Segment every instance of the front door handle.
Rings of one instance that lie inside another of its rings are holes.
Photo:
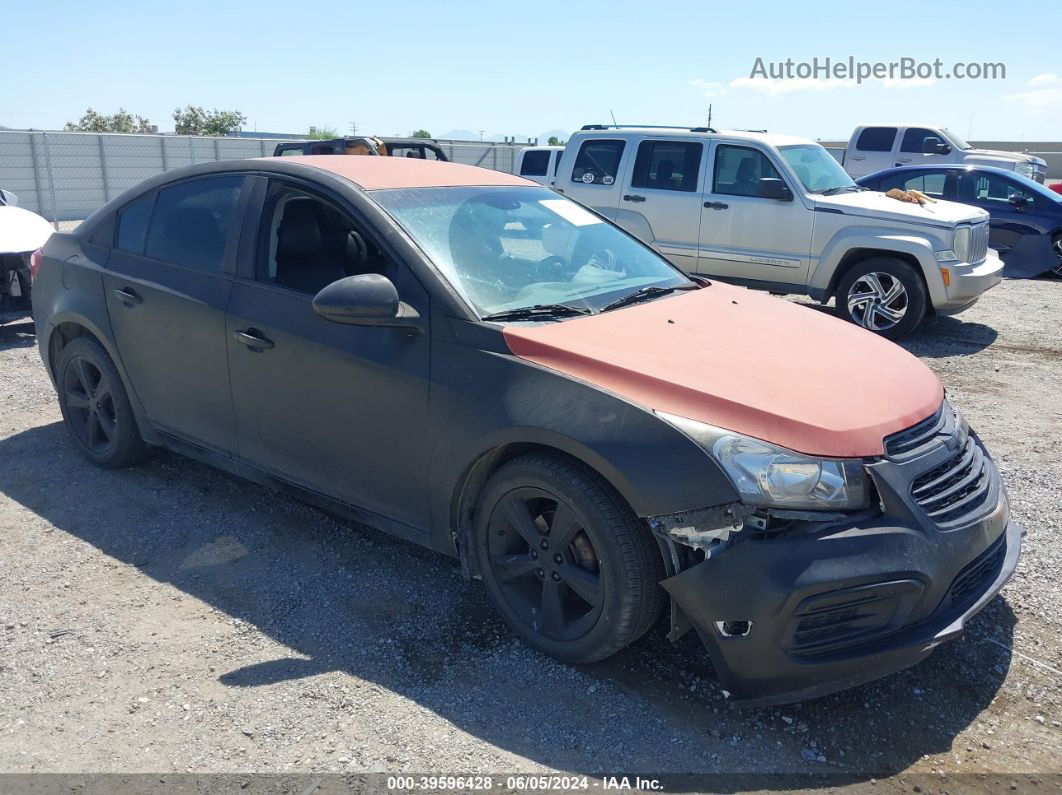
[[[712,209],[723,210],[727,209],[729,205],[723,202],[713,202],[707,201],[703,203],[704,208]]]
[[[274,348],[274,343],[260,334],[256,329],[251,328],[246,330],[237,330],[233,332],[233,337],[237,342],[242,344],[255,351],[267,350]]]
[[[113,291],[116,296],[122,303],[128,307],[130,307],[141,304],[143,300],[139,295],[130,288],[125,287],[123,288],[118,288]]]
[[[627,194],[622,197],[624,201],[633,202],[637,203],[646,201],[646,197],[639,195],[631,194]]]
[[[853,156],[851,159],[855,161],[861,161],[866,159],[865,156]]]

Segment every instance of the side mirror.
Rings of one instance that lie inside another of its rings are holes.
[[[1008,199],[1009,203],[1019,211],[1023,211],[1027,208],[1029,201],[1028,197],[1017,194],[1011,194]]]
[[[354,325],[379,326],[416,327],[419,316],[415,309],[400,301],[394,284],[385,276],[378,274],[363,274],[344,278],[330,284],[317,293],[312,302],[314,311],[323,318],[332,322]]]
[[[951,153],[951,147],[947,144],[943,142],[938,138],[930,136],[923,139],[923,154],[930,155],[945,155]]]
[[[780,178],[773,178],[765,177],[758,180],[757,189],[757,197],[781,201],[791,201],[793,197],[792,193],[786,184]]]

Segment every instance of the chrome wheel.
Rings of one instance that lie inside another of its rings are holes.
[[[848,311],[853,320],[866,329],[874,331],[885,331],[894,327],[902,321],[908,309],[909,299],[906,288],[896,276],[883,272],[872,272],[859,277],[849,290],[847,302]]]
[[[1052,241],[1052,247],[1058,259],[1053,268],[1052,267],[1052,272],[1058,276],[1062,276],[1062,235],[1060,235]]]

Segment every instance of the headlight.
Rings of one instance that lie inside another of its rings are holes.
[[[787,509],[822,510],[848,510],[868,506],[868,490],[865,471],[861,461],[856,459],[823,459],[808,456],[756,439],[695,421],[661,412],[655,412],[660,417],[688,435],[723,467],[746,504]]]
[[[952,248],[959,262],[968,262],[969,258],[972,229],[970,226],[963,226],[956,229],[954,236]]]

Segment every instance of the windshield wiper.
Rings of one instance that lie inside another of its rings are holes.
[[[695,289],[699,289],[700,285],[694,284],[689,285],[668,287],[652,286],[646,286],[615,301],[604,306],[601,310],[601,312],[645,301],[658,296],[674,292]]]
[[[542,320],[591,314],[590,310],[578,307],[562,304],[540,304],[531,306],[499,311],[481,317],[482,321],[497,321]]]
[[[840,186],[837,186],[820,191],[818,193],[824,196],[833,195],[842,191],[861,191],[866,189],[856,185],[844,185]]]

